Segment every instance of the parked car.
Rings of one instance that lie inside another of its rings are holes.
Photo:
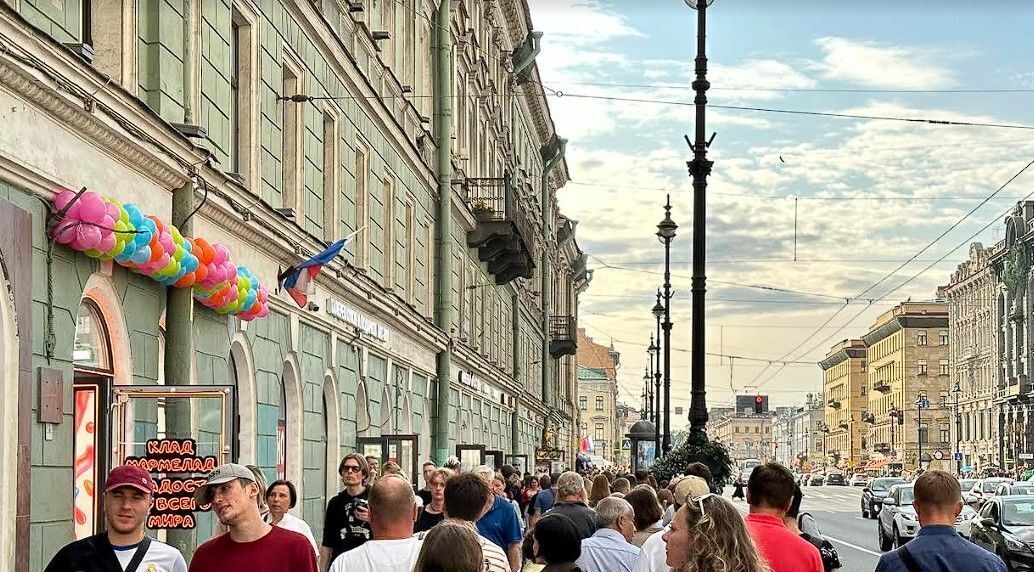
[[[999,556],[1004,560],[1009,570],[1029,570],[1034,556],[1034,496],[1005,496],[989,499],[980,510],[978,519],[973,523],[971,539],[974,543]]]
[[[826,484],[826,477],[821,474],[816,474],[811,476],[811,477],[808,481],[808,486],[821,486]]]
[[[873,479],[862,491],[861,504],[861,513],[863,518],[876,518],[882,507],[882,501],[889,493],[890,487],[896,484],[905,482],[900,477],[878,477]]]
[[[826,475],[825,485],[831,485],[846,486],[846,481],[845,476],[841,473],[837,472],[831,472]]]
[[[1004,483],[1000,484],[994,492],[994,496],[1019,496],[1034,495],[1034,482],[1024,481],[1026,482]]]
[[[869,477],[861,473],[854,473],[849,480],[848,484],[853,487],[858,486],[864,487],[867,486],[870,480]]]
[[[887,551],[894,547],[899,547],[916,536],[920,527],[917,514],[912,503],[914,498],[914,488],[912,484],[901,483],[892,486],[887,497],[883,501],[884,508],[879,513],[877,527],[878,545],[882,551]],[[967,539],[971,536],[973,523],[978,517],[977,512],[971,507],[964,505],[962,511],[955,521],[955,531]]]
[[[980,479],[975,482],[971,488],[967,501],[974,508],[979,510],[986,501],[995,496],[995,491],[1002,483],[1014,483],[1013,479],[997,477],[993,478]]]

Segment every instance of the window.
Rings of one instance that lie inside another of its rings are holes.
[[[337,114],[328,109],[323,114],[323,163],[322,167],[323,175],[323,217],[322,224],[324,240],[331,242],[339,239],[338,232],[339,221],[338,206],[339,189],[338,180],[339,167]]]
[[[939,360],[939,375],[949,375],[949,367],[948,360]]]
[[[948,330],[941,330],[939,333],[939,345],[944,346],[948,345]]]
[[[604,423],[600,422],[596,422],[594,429],[594,441],[598,444],[602,445],[606,438],[605,434],[605,430]]]
[[[951,443],[950,434],[950,430],[948,424],[941,424],[939,434],[940,432],[940,443]]]
[[[587,410],[587,397],[585,396],[579,396],[579,409],[582,410]]]
[[[927,360],[917,360],[917,375],[927,375],[928,371]]]
[[[368,226],[369,212],[369,194],[368,189],[369,167],[369,154],[365,145],[357,141],[355,152],[355,184],[356,218],[355,230],[358,230]],[[368,260],[369,228],[358,234],[356,238],[355,256],[360,266],[369,266]]]
[[[604,408],[604,397],[602,396],[597,396],[595,399],[595,407],[597,411],[602,411]]]
[[[300,193],[302,179],[301,174],[301,112],[304,104],[285,100],[279,102],[283,110],[282,164],[283,178],[282,207],[295,209],[295,221],[300,224],[303,220],[302,213],[297,211],[301,208]],[[301,93],[301,65],[293,63],[285,47],[282,74],[282,98]]]
[[[760,426],[754,426],[754,433],[759,434],[760,432]]]
[[[734,426],[734,432],[738,434],[739,432],[740,434],[740,427],[736,426],[735,428]]]
[[[918,438],[920,443],[925,444],[929,442],[928,439],[929,428],[924,425],[919,427],[918,434]]]
[[[918,330],[916,334],[916,342],[918,346],[924,346],[928,345],[927,342],[927,334],[926,330]]]
[[[254,22],[257,18],[247,8],[234,3],[231,13],[230,59],[230,85],[231,93],[229,126],[230,134],[228,149],[229,160],[228,169],[240,176],[245,187],[257,191],[259,187],[255,159],[259,150],[258,145],[254,144],[257,120],[255,89],[256,70],[254,68],[255,59],[254,54],[256,43]]]

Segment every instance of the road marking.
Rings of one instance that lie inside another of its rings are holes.
[[[826,535],[822,535],[826,539],[832,541],[865,553],[878,557],[882,556],[882,554],[854,544]]]

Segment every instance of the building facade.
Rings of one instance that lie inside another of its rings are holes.
[[[868,402],[866,420],[870,426],[867,437],[869,461],[865,468],[875,471],[913,471],[921,467],[920,461],[932,468],[952,470],[950,434],[951,412],[945,401],[949,387],[948,310],[946,302],[904,302],[880,315],[863,339],[867,350],[867,387]]]
[[[866,346],[863,340],[845,340],[831,347],[826,356],[819,364],[823,371],[824,417],[820,429],[825,435],[826,464],[853,471],[864,464],[862,442],[867,431],[863,416],[867,413],[868,405],[866,370]]]
[[[989,260],[1003,248],[1001,244],[988,249],[979,243],[972,243],[969,248],[967,260],[961,263],[950,277],[949,284],[939,289],[939,296],[948,301],[950,366],[948,405],[953,408],[952,441],[962,458],[956,460],[956,470],[981,472],[988,467],[1001,467],[998,433],[996,397],[1000,370],[999,336],[994,333],[999,329],[995,309],[1000,287]]]
[[[578,370],[578,406],[581,432],[579,437],[590,446],[581,448],[586,454],[601,456],[607,461],[617,464],[617,459],[621,451],[621,439],[623,426],[618,419],[617,398],[617,373],[620,362],[620,354],[612,347],[597,344],[585,333],[584,329],[579,329],[577,354]]]
[[[707,430],[709,438],[723,443],[728,447],[730,454],[735,461],[739,461],[750,458],[763,460],[767,460],[771,457],[774,447],[772,434],[773,416],[769,413],[756,414],[748,412],[733,411],[709,420]]]
[[[5,371],[0,421],[0,570],[39,572],[63,543],[94,532],[102,520],[96,496],[108,468],[174,444],[199,458],[255,464],[270,478],[289,477],[298,487],[297,513],[320,535],[326,500],[338,491],[337,463],[343,453],[358,450],[397,460],[415,474],[422,460],[458,453],[465,463],[509,461],[527,470],[543,458],[555,466],[573,466],[577,432],[576,300],[590,279],[572,221],[558,212],[554,195],[567,181],[566,165],[534,64],[538,40],[525,2],[422,2],[375,0],[311,2],[174,0],[152,4],[74,0],[0,1],[0,99],[6,133],[0,142],[0,253],[7,292],[0,304]],[[164,277],[176,266],[158,250],[132,273],[122,258],[99,252],[91,227],[136,236],[145,231],[124,229],[125,204],[138,205],[153,248],[172,235],[180,257],[189,236],[195,258],[233,278],[217,282],[219,293],[175,285]],[[342,256],[325,265],[301,307],[276,286],[279,273],[352,234]],[[212,513],[200,512],[159,535],[188,554],[214,530]],[[59,190],[88,188],[106,197],[96,222],[54,203]],[[268,290],[267,315],[238,316],[251,277]],[[67,219],[82,216],[73,241],[66,244]],[[199,237],[222,248],[200,248]]]

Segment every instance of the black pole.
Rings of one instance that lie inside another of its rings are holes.
[[[655,397],[654,401],[656,412],[655,435],[655,447],[656,455],[659,457],[662,451],[661,428],[663,417],[661,406],[662,391],[661,382],[662,375],[661,368],[661,314],[655,314],[657,329],[656,335],[657,343],[657,350],[655,354],[656,359],[654,372],[655,390]],[[659,289],[657,295],[657,304],[659,307],[661,294]]]
[[[922,435],[922,408],[923,394],[920,392],[917,405],[917,438],[918,446],[917,469],[921,467],[923,442]]]
[[[705,267],[706,243],[706,197],[707,177],[711,171],[713,163],[706,158],[709,142],[706,138],[706,93],[710,85],[707,79],[706,34],[706,11],[709,0],[697,0],[696,5],[698,15],[696,71],[696,79],[692,85],[695,91],[696,120],[695,141],[692,147],[694,159],[687,164],[693,180],[693,250],[692,299],[691,392],[690,425],[691,434],[703,434],[707,421],[705,378],[705,301],[706,284]]]
[[[670,402],[671,380],[671,335],[672,323],[670,318],[671,300],[670,259],[671,242],[672,238],[666,237],[664,241],[665,249],[664,294],[664,322],[662,326],[664,333],[664,364],[663,368],[664,380],[664,389],[663,408],[664,412],[663,451],[667,452],[671,447],[670,422],[671,413]],[[665,220],[670,220],[670,212],[671,208],[669,195],[665,208],[666,214]]]
[[[961,417],[958,400],[960,391],[954,391],[955,403],[956,441],[956,454],[957,476],[961,479],[962,471],[961,434],[962,425],[961,424]],[[955,389],[958,389],[957,385]]]

